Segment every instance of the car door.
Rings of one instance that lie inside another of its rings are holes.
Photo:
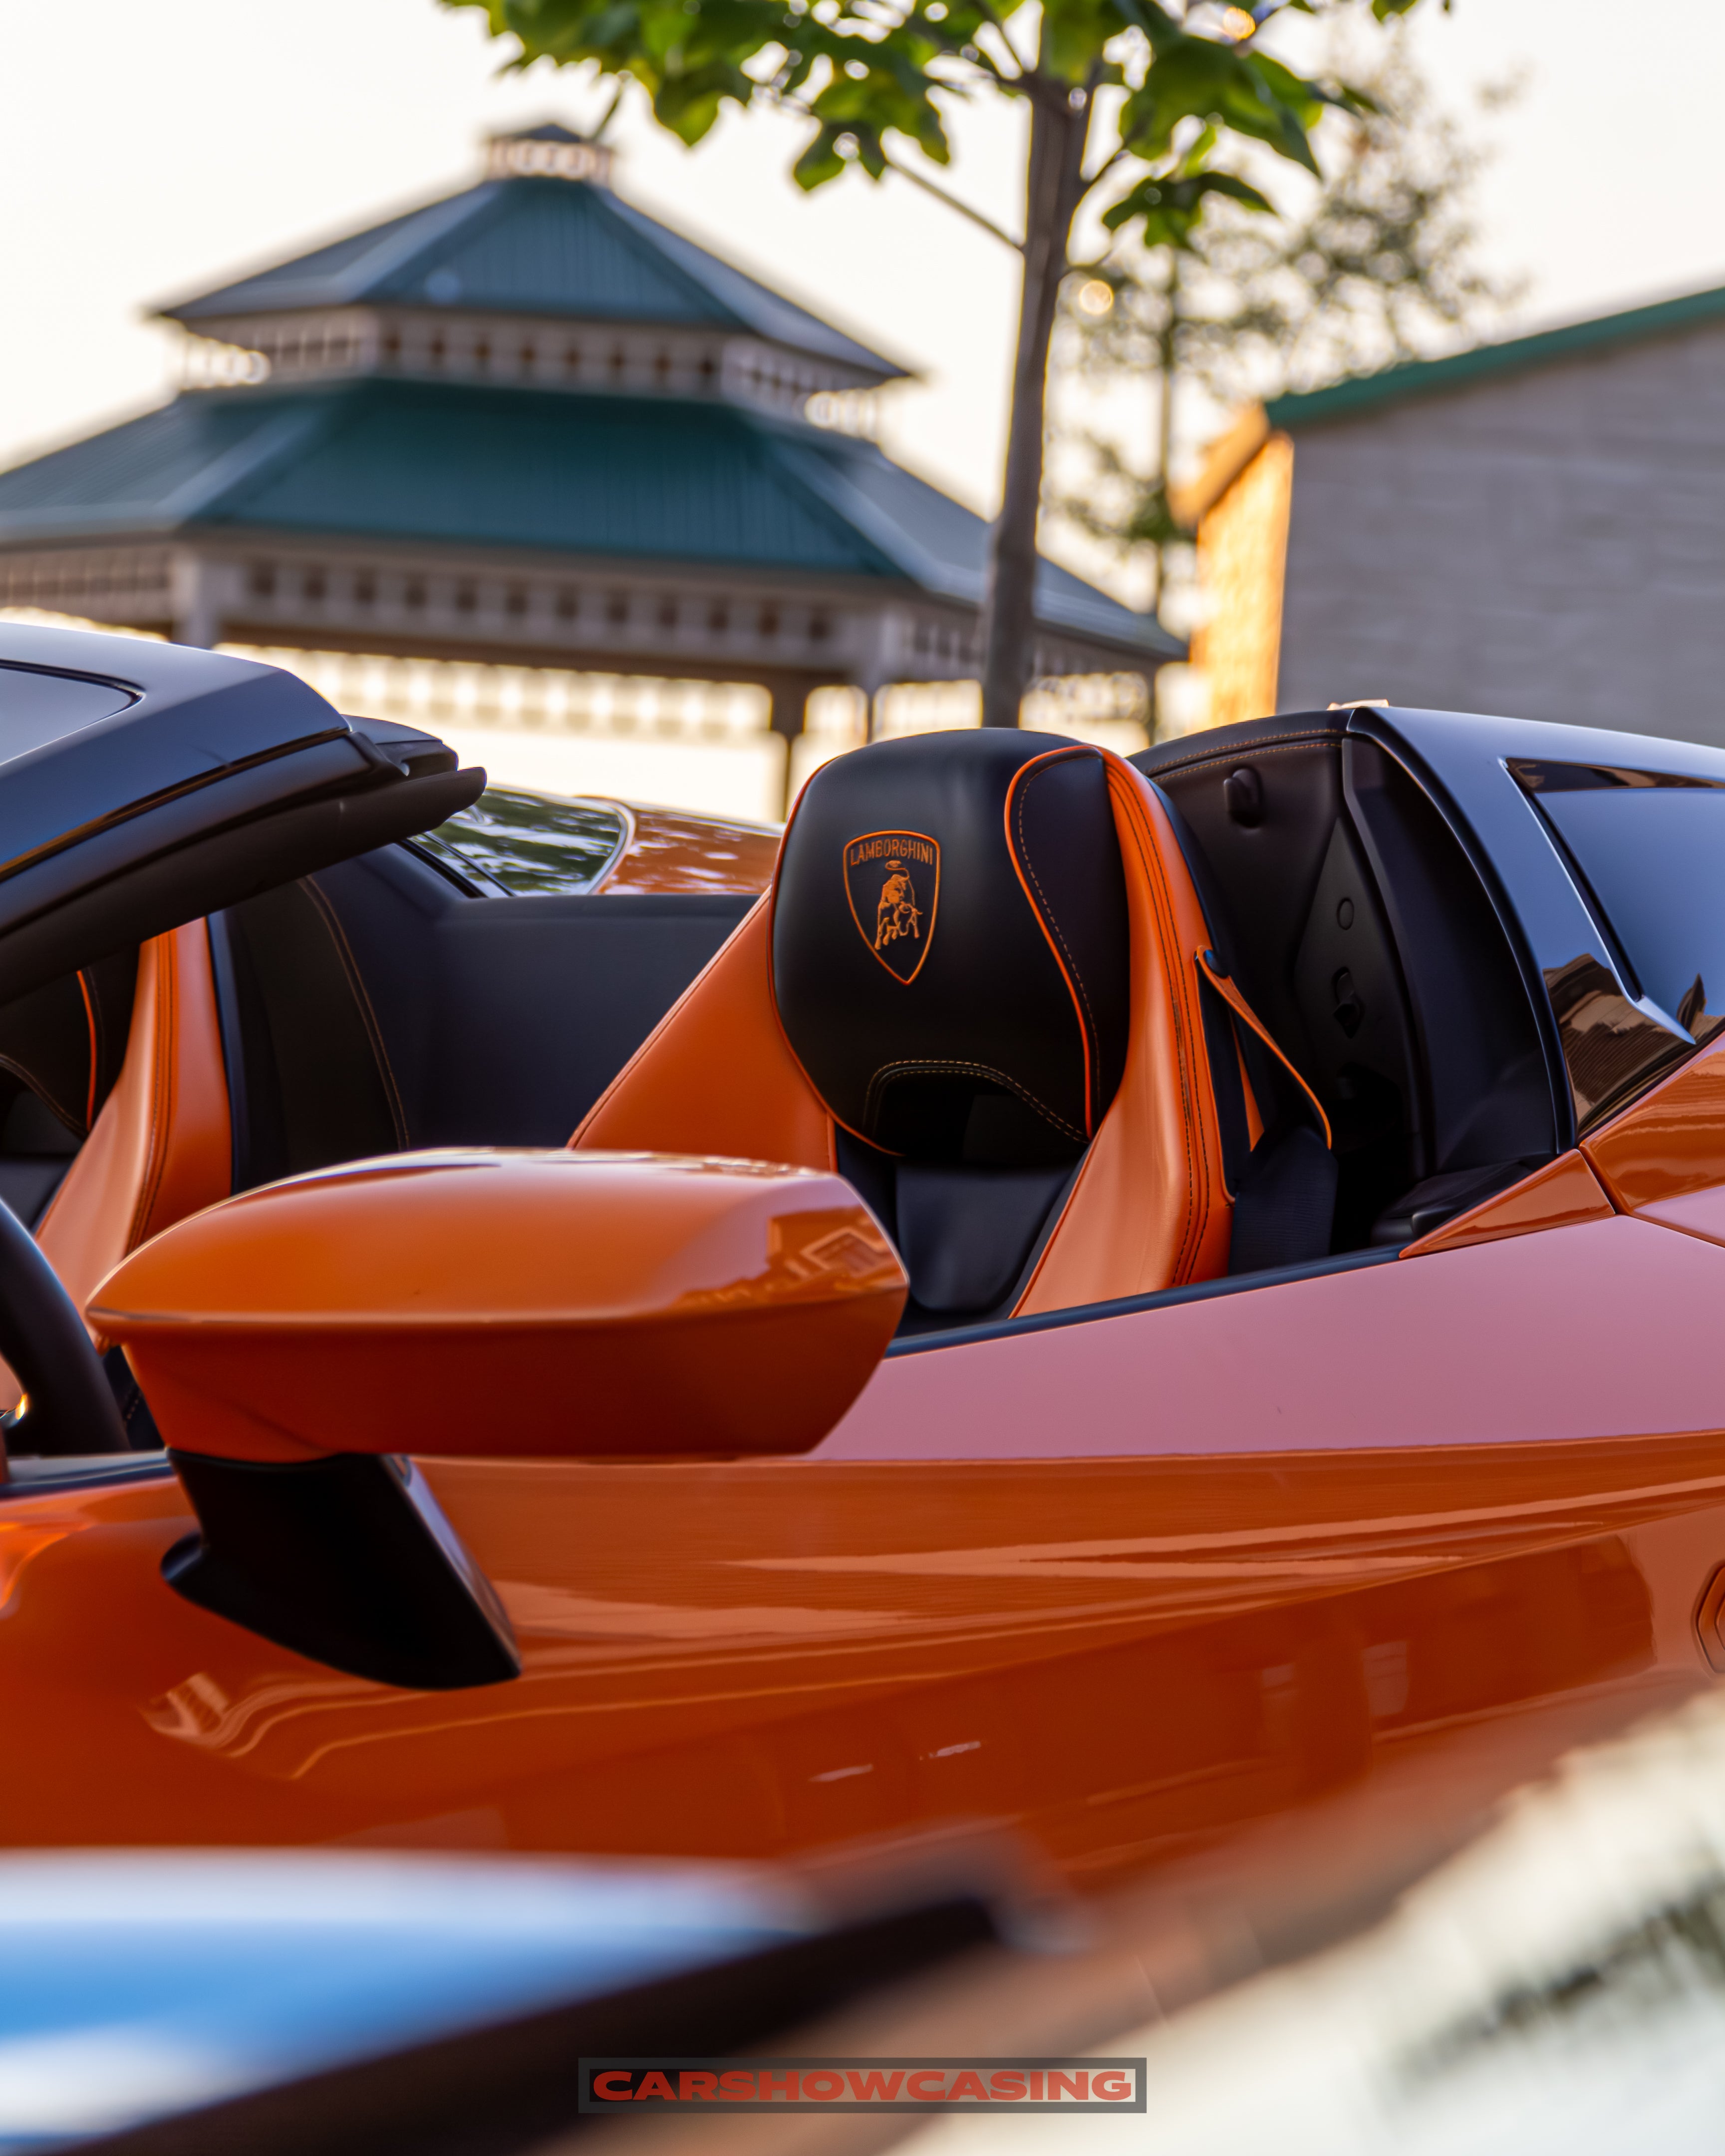
[[[96,1833],[118,1785],[134,1836],[316,1839],[333,1833],[527,1846],[758,1854],[968,1817],[1011,1818],[1081,1875],[1124,1867],[1438,1746],[1486,1779],[1710,1681],[1694,1614],[1725,1551],[1725,1471],[1707,1358],[1694,1353],[1725,1284],[1725,1247],[1615,1209],[1608,1217],[1109,1316],[1094,1314],[894,1356],[819,1452],[804,1460],[685,1464],[436,1462],[428,1470],[446,1511],[502,1594],[526,1656],[516,1683],[449,1695],[396,1693],[300,1661],[168,1595],[155,1567],[190,1523],[170,1476],[47,1490],[7,1509],[8,1690],[47,1739],[44,1760],[0,1799],[11,1838]],[[99,1781],[57,1766],[100,1761]]]
[[[757,1855],[981,1815],[1017,1822],[1076,1876],[1094,1878],[1242,1827],[1325,1790],[1440,1750],[1453,1784],[1490,1793],[1579,1738],[1711,1681],[1697,1613],[1725,1550],[1725,1469],[1703,1340],[1725,1278],[1725,1245],[1669,1211],[1725,1180],[1725,1074],[1706,1049],[1503,1194],[1413,1246],[897,1344],[848,1416],[811,1456],[792,1461],[433,1463],[427,1471],[451,1519],[501,1594],[525,1653],[519,1681],[460,1693],[396,1693],[304,1662],[172,1598],[157,1566],[191,1523],[172,1478],[151,1465],[17,1486],[3,1512],[13,1574],[3,1672],[15,1711],[52,1737],[34,1773],[0,1796],[0,1832],[15,1839],[324,1839]]]

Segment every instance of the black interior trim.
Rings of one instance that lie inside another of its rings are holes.
[[[434,825],[477,798],[485,782],[483,771],[469,770],[387,783],[359,793],[261,811],[255,818],[219,830],[177,833],[151,858],[121,864],[116,873],[14,924],[0,916],[0,998],[13,998],[98,959],[213,911]]]
[[[249,1097],[241,1018],[237,955],[226,910],[212,912],[206,919],[219,1035],[229,1107],[230,1132],[230,1189],[241,1191],[252,1153]]]
[[[1441,818],[1480,880],[1507,941],[1521,979],[1545,1062],[1553,1127],[1553,1151],[1560,1152],[1574,1146],[1578,1137],[1574,1104],[1558,1022],[1552,1009],[1544,974],[1490,849],[1478,839],[1442,783],[1412,743],[1402,738],[1376,710],[1361,707],[1348,714],[1349,736],[1369,741],[1404,768]],[[1543,840],[1545,819],[1535,814],[1530,820],[1527,835]]]
[[[312,879],[302,879],[302,887],[319,915],[333,944],[376,1064],[394,1136],[396,1150],[406,1149],[409,1142],[405,1111],[373,1006],[340,919],[328,899]]]
[[[1252,1148],[1246,1107],[1236,1024],[1232,1011],[1202,971],[1197,983],[1205,1045],[1221,1142],[1224,1188],[1230,1199],[1236,1199]]]
[[[894,1340],[885,1351],[888,1358],[1045,1331],[1364,1268],[1399,1258],[1401,1246],[1392,1248],[1370,1248],[1251,1274],[1224,1277],[1146,1294],[945,1331],[940,1333]]]
[[[336,915],[365,987],[413,1145],[562,1146],[609,1082],[757,903],[757,894],[690,892],[469,897],[413,845],[389,845],[320,872],[316,886]]]
[[[315,882],[307,877],[260,895],[211,919],[219,921],[224,961],[216,983],[226,1060],[240,1072],[241,1111],[234,1118],[233,1188],[236,1192],[338,1163],[401,1151],[408,1144],[408,1126],[374,1014],[338,918]]]

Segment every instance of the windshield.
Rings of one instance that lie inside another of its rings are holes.
[[[628,842],[630,829],[628,812],[610,801],[560,798],[520,788],[491,786],[474,803],[418,842],[486,890],[513,896],[578,895],[595,889]]]

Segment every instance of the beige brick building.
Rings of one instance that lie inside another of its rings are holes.
[[[1193,655],[1210,677],[1213,721],[1365,698],[1654,732],[1725,745],[1725,287],[1430,362],[1402,366],[1254,410],[1218,446],[1184,506],[1199,522],[1199,558],[1212,608]]]

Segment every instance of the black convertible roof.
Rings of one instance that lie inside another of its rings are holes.
[[[478,796],[485,773],[461,770],[444,745],[404,728],[349,721],[301,680],[279,670],[201,649],[76,631],[0,624],[0,998],[9,998],[148,937],[374,847],[432,828]]]

